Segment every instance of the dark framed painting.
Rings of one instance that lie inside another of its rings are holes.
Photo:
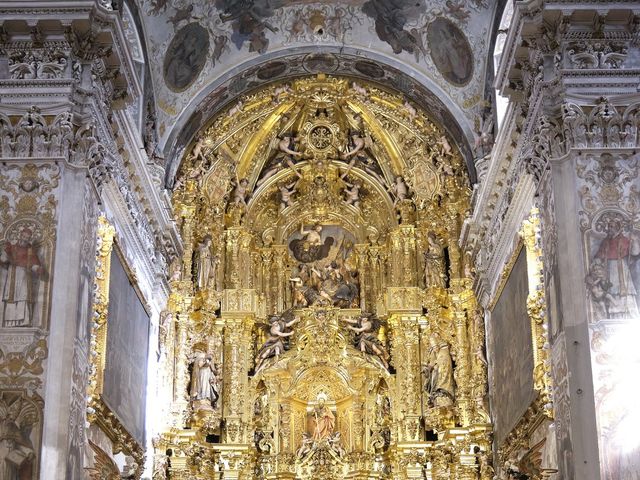
[[[145,420],[148,352],[149,342],[150,319],[138,290],[132,283],[118,249],[114,248],[111,254],[111,262],[109,292],[109,304],[107,322],[107,337],[106,360],[102,397],[106,404],[116,415],[125,428],[140,445],[145,445]]]
[[[493,416],[495,437],[499,446],[518,422],[536,397],[533,381],[534,357],[530,319],[527,312],[528,282],[526,249],[520,247],[514,264],[491,312],[488,334],[491,372],[494,383],[492,398],[492,412],[499,412]]]

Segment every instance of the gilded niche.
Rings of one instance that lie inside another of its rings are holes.
[[[166,416],[166,432],[156,439],[156,478],[209,478],[222,472],[223,478],[379,478],[401,475],[430,475],[434,478],[490,478],[487,457],[491,428],[486,410],[486,362],[484,358],[484,323],[472,290],[472,271],[458,247],[460,228],[469,204],[469,186],[461,155],[443,130],[402,97],[370,85],[322,75],[273,86],[242,98],[197,135],[183,162],[173,193],[174,213],[184,241],[184,253],[171,267],[172,294],[161,324],[161,398]]]

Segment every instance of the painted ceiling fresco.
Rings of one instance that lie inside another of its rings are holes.
[[[305,52],[305,73],[346,73],[338,54],[345,53],[353,57],[348,69],[355,75],[374,79],[391,76],[379,65],[394,65],[398,75],[405,73],[408,78],[425,78],[440,89],[434,92],[447,105],[455,105],[472,130],[484,106],[485,67],[490,40],[489,33],[496,3],[489,0],[354,0],[332,3],[302,0],[140,0],[156,96],[157,116],[161,147],[182,128],[189,115],[206,107],[205,98],[221,86],[221,79],[229,79],[243,69],[266,62],[256,74],[262,82],[292,76],[291,66],[300,62],[300,54]],[[324,55],[308,55],[323,46]],[[236,92],[241,93],[240,85],[234,85]],[[229,100],[234,92],[225,91]]]

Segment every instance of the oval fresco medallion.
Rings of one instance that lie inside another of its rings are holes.
[[[457,86],[464,86],[471,80],[473,72],[473,53],[469,43],[463,32],[451,21],[443,17],[439,17],[428,25],[427,32],[427,38],[429,45],[431,57],[436,67],[442,76],[449,82]]]
[[[339,68],[339,60],[332,54],[309,54],[303,58],[303,68],[309,73],[315,74],[318,73],[333,73]]]
[[[384,77],[385,73],[384,69],[374,62],[362,60],[355,62],[354,66],[355,70],[365,76],[377,79]]]
[[[280,61],[275,61],[260,67],[256,74],[257,78],[261,80],[267,80],[272,79],[281,75],[286,72],[287,68],[287,63]]]
[[[164,79],[167,86],[175,92],[180,92],[186,90],[196,79],[201,72],[206,62],[209,51],[209,35],[207,30],[198,23],[190,23],[177,32],[169,45],[164,61],[163,70]]]

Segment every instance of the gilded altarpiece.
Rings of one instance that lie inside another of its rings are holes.
[[[171,295],[160,325],[160,378],[158,394],[166,420],[163,432],[155,438],[154,479],[234,478],[367,478],[492,479],[493,471],[489,458],[491,428],[486,403],[487,376],[484,349],[484,319],[471,288],[474,272],[458,246],[461,225],[469,205],[470,188],[460,153],[445,131],[401,97],[374,86],[321,75],[249,94],[199,133],[185,158],[173,192],[174,211],[185,245],[182,257],[170,266]]]

